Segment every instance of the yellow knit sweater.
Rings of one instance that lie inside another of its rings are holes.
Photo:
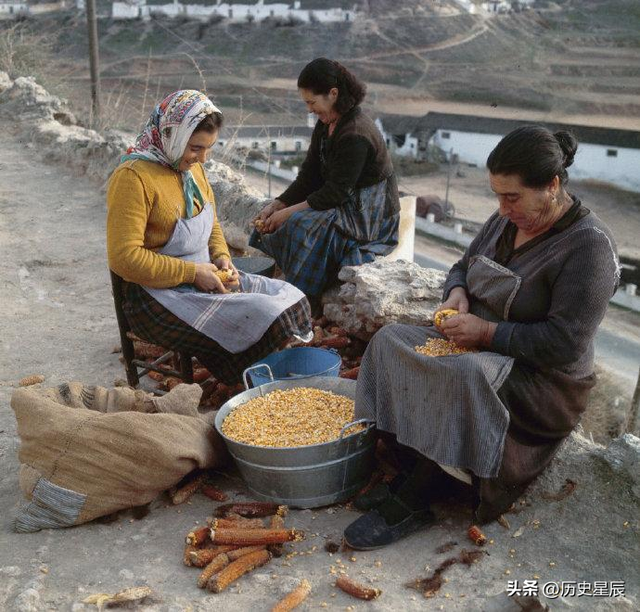
[[[123,162],[114,172],[110,179],[107,194],[107,250],[109,267],[117,274],[128,281],[156,288],[168,288],[184,283],[193,283],[195,279],[195,263],[156,253],[169,241],[178,218],[184,218],[186,210],[181,174],[158,163],[139,160]],[[230,258],[229,251],[216,215],[214,225],[209,242],[209,249],[212,261],[222,256]],[[215,208],[214,196],[201,164],[197,164],[191,171],[204,197]],[[194,200],[194,217],[202,210],[203,204]]]

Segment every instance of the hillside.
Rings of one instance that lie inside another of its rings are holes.
[[[289,24],[274,20],[258,24],[231,24],[224,21],[197,22],[184,19],[155,18],[150,22],[99,20],[103,94],[110,107],[124,104],[135,112],[114,112],[118,127],[136,128],[157,96],[179,87],[206,87],[235,122],[251,113],[253,121],[300,122],[304,111],[295,91],[295,76],[309,59],[323,55],[342,60],[370,84],[370,104],[392,101],[398,112],[419,100],[442,100],[564,114],[640,117],[640,4],[631,0],[591,0],[537,3],[548,8],[488,17],[465,14],[450,0],[439,2],[364,0],[357,4],[361,15],[355,23],[319,24]],[[24,39],[39,37],[42,45],[31,45],[29,72],[40,77],[50,88],[70,99],[80,108],[87,109],[86,26],[84,16],[71,12],[24,22],[18,27]],[[354,6],[349,2],[315,0],[303,7]],[[7,64],[5,46],[0,39],[0,68],[13,72]],[[6,38],[11,26],[3,21],[0,25],[0,38]],[[98,13],[108,15],[109,2],[101,2]],[[38,57],[37,49],[51,50]]]

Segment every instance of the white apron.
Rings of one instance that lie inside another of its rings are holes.
[[[215,341],[228,351],[235,354],[245,351],[259,340],[279,315],[305,297],[301,291],[286,282],[257,275],[239,272],[241,293],[220,294],[200,292],[194,285],[183,285],[168,289],[143,288],[164,307],[186,323]],[[197,216],[187,219],[178,219],[171,237],[158,253],[197,263],[210,263],[208,242],[213,228],[215,214],[212,206],[208,202]]]

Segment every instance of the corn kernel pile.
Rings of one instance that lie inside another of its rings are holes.
[[[449,340],[432,338],[426,341],[424,345],[415,347],[415,351],[423,355],[436,357],[456,354],[460,354],[477,351],[459,346],[454,342]]]
[[[287,390],[277,390],[251,400],[232,411],[222,423],[222,432],[232,440],[256,446],[295,447],[328,442],[337,439],[343,426],[354,420],[354,400],[328,391],[311,388],[300,387]],[[364,428],[362,424],[348,429],[345,435],[356,433]]]

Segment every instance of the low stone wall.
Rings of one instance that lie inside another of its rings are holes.
[[[135,134],[110,129],[102,133],[81,126],[64,100],[52,95],[30,77],[20,77],[12,81],[6,73],[0,71],[0,117],[13,120],[16,127],[40,154],[51,161],[65,165],[69,171],[87,175],[101,183],[104,188],[109,177],[119,163],[120,158],[135,141]],[[217,208],[229,246],[238,251],[248,251],[248,238],[251,221],[264,203],[265,197],[247,185],[242,175],[225,165],[212,160],[204,166],[216,197]]]

